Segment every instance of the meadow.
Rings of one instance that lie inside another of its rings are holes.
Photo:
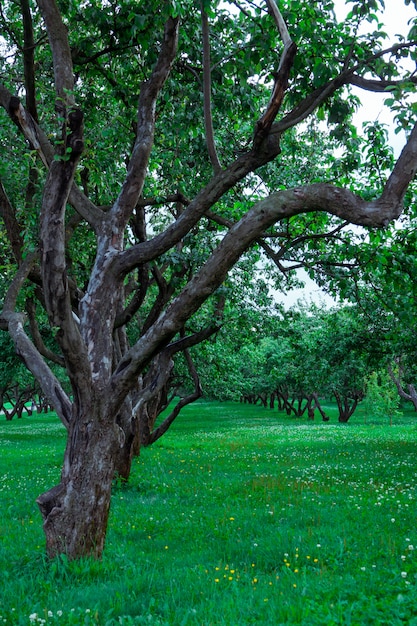
[[[66,434],[54,414],[0,422],[0,623],[12,626],[49,625],[150,626],[318,625],[417,625],[417,456],[417,416],[410,412],[393,420],[371,420],[360,409],[348,424],[324,423],[291,418],[262,407],[202,401],[186,408],[170,431],[136,460],[129,484],[115,484],[105,556],[99,563],[88,559],[69,563],[64,557],[50,561],[45,556],[40,514],[34,501],[38,495],[58,481]]]

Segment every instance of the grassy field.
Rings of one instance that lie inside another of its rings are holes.
[[[235,404],[201,402],[187,408],[169,433],[159,442],[141,453],[128,486],[115,486],[107,544],[103,561],[68,562],[64,559],[49,561],[44,557],[44,539],[35,498],[58,480],[65,438],[64,430],[53,415],[27,417],[0,425],[0,622],[9,625],[179,625],[336,625],[417,625],[417,417],[412,414],[390,422],[376,423],[359,411],[348,425],[290,419],[266,409]]]

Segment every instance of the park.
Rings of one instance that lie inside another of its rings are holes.
[[[0,612],[4,624],[95,624],[103,626],[142,624],[414,624],[416,608],[414,555],[417,381],[415,337],[417,234],[415,223],[417,154],[416,94],[417,30],[414,0],[400,1],[392,12],[392,0],[200,0],[2,0],[0,14],[0,420],[2,593]],[[290,305],[281,299],[304,287],[304,299]],[[310,284],[328,300],[309,297]]]
[[[389,426],[386,419],[368,417],[360,407],[348,424],[338,424],[335,404],[327,406],[330,422],[313,424],[261,406],[228,402],[200,401],[187,407],[166,435],[141,453],[127,485],[115,484],[105,551],[102,560],[45,560],[44,543],[35,501],[38,491],[58,477],[66,433],[56,416],[48,415],[0,423],[2,528],[1,561],[1,620],[10,625],[47,624],[102,626],[157,624],[225,625],[230,624],[359,624],[412,624],[417,610],[417,548],[415,491],[417,430],[414,411],[406,411]]]

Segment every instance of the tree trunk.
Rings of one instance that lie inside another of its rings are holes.
[[[394,383],[397,389],[399,396],[404,400],[412,402],[415,410],[417,411],[417,392],[413,384],[408,384],[408,393],[405,391],[401,382],[401,379],[403,372],[400,361],[398,358],[397,363],[399,371],[397,376],[390,365],[388,367],[388,372],[391,379]]]
[[[353,414],[359,402],[363,398],[363,394],[359,392],[354,394],[350,397],[346,395],[342,397],[338,392],[334,393],[336,399],[339,411],[339,417],[338,419],[339,423],[347,423],[350,418]],[[352,400],[352,405],[349,405],[349,399]]]
[[[111,490],[114,473],[115,456],[120,445],[120,429],[109,416],[105,416],[105,406],[100,406],[100,401],[90,403],[89,410],[84,410],[80,416],[75,416],[71,421],[60,484],[41,495],[37,500],[44,522],[47,552],[50,558],[64,552],[70,560],[90,555],[100,559],[104,547],[111,497]]]
[[[317,393],[314,393],[313,396],[315,402],[315,406],[318,410],[324,422],[328,422],[330,419],[328,415],[326,414],[319,401]]]
[[[315,415],[315,410],[314,395],[312,394],[307,397],[307,404],[308,418],[310,421],[314,421]]]

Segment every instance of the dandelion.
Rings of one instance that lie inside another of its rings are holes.
[[[37,613],[31,613],[33,614],[29,615],[29,621],[32,623],[36,622],[38,617]]]
[[[401,577],[404,578],[408,577],[407,576],[407,572],[403,571],[401,573]]]
[[[408,550],[410,551],[414,550],[414,546],[411,544],[409,545],[408,546]]]

